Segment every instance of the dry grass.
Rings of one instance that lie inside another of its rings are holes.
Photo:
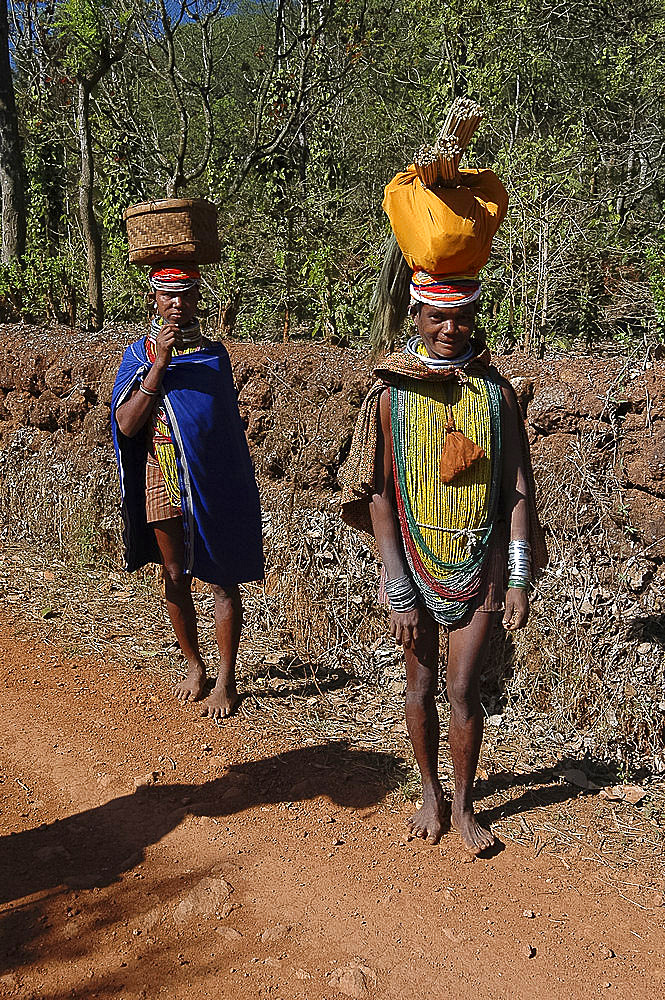
[[[367,539],[347,528],[339,519],[337,506],[335,500],[324,510],[290,514],[275,508],[265,513],[265,539],[268,571],[260,605],[250,604],[251,621],[258,628],[286,627],[296,652],[301,656],[319,662],[333,661],[352,667],[368,680],[367,653],[385,634],[385,615],[377,605],[378,563]]]
[[[549,454],[537,470],[544,520],[548,526],[551,563],[535,593],[530,624],[513,641],[498,633],[484,679],[484,702],[488,715],[501,715],[504,726],[575,742],[588,754],[616,762],[626,770],[645,765],[657,772],[665,770],[665,693],[662,610],[665,605],[665,580],[661,553],[642,551],[613,468],[617,440],[589,435],[570,438],[564,452]],[[270,651],[306,662],[315,681],[341,669],[398,694],[403,684],[403,665],[387,638],[385,611],[377,606],[377,560],[367,540],[340,524],[336,499],[327,491],[312,510],[312,492],[301,482],[300,464],[318,441],[306,433],[295,396],[289,426],[280,422],[291,457],[290,480],[264,491],[267,574],[265,585],[245,588],[247,633]],[[38,546],[43,553],[85,570],[120,565],[120,532],[117,483],[112,454],[107,446],[90,449],[59,432],[42,439],[35,451],[30,430],[21,429],[1,455],[0,518],[4,539]],[[71,595],[67,613],[78,619],[77,608],[88,600],[85,590]],[[171,648],[173,641],[165,621],[162,633],[163,650]],[[103,640],[103,615],[96,635]]]
[[[35,435],[31,428],[19,428],[10,446],[0,450],[0,533],[4,540],[21,540],[41,546],[55,556],[78,566],[102,559],[108,564],[118,563],[121,543],[117,475],[112,452],[107,448],[98,448],[93,452],[70,437],[54,435],[35,448]]]
[[[619,482],[597,441],[589,435],[571,441],[569,448],[559,461],[538,470],[544,520],[550,525],[550,564],[535,593],[531,619],[526,629],[515,637],[512,675],[507,686],[507,700],[514,710],[537,712],[555,718],[557,727],[579,733],[587,749],[627,764],[640,759],[659,771],[665,770],[665,695],[664,660],[665,629],[660,611],[665,605],[665,579],[650,552],[644,550],[630,521]]]

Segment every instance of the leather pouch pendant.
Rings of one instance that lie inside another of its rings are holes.
[[[462,472],[467,470],[478,460],[485,457],[485,451],[461,432],[456,429],[452,413],[447,423],[445,440],[440,459],[440,479],[446,484],[451,482]]]

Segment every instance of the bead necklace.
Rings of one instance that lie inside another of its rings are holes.
[[[416,584],[424,601],[440,620],[454,622],[464,615],[468,601],[479,589],[483,566],[496,516],[500,491],[501,447],[501,388],[493,379],[467,375],[463,388],[456,382],[414,384],[408,380],[390,390],[396,500],[407,559]],[[485,450],[486,457],[449,484],[440,482],[438,466],[449,409],[454,411],[456,426]]]

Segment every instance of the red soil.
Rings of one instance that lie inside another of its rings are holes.
[[[408,808],[387,795],[376,753],[325,743],[287,749],[276,727],[259,746],[244,743],[242,716],[219,727],[200,717],[198,707],[175,704],[164,677],[79,658],[71,659],[18,619],[0,621],[0,674],[4,692],[0,711],[0,933],[3,942],[0,997],[188,998],[233,997],[315,1000],[325,997],[423,998],[652,998],[660,994],[665,976],[664,908],[657,892],[639,893],[640,871],[614,879],[584,852],[573,861],[510,843],[491,859],[469,861],[452,833],[436,849],[404,838]]]

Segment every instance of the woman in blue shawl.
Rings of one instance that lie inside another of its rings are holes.
[[[131,572],[152,561],[163,563],[167,609],[187,665],[187,676],[176,686],[176,696],[184,703],[202,697],[207,674],[198,645],[196,615],[191,595],[191,583],[194,576],[211,584],[214,596],[216,633],[220,656],[218,679],[205,704],[204,714],[216,719],[231,714],[238,700],[235,666],[242,624],[242,607],[238,584],[261,579],[264,571],[259,495],[238,406],[228,353],[222,345],[202,337],[196,316],[200,278],[197,267],[177,264],[153,269],[150,276],[156,314],[149,334],[126,349],[114,386],[112,398],[112,431],[121,484],[126,567]]]

